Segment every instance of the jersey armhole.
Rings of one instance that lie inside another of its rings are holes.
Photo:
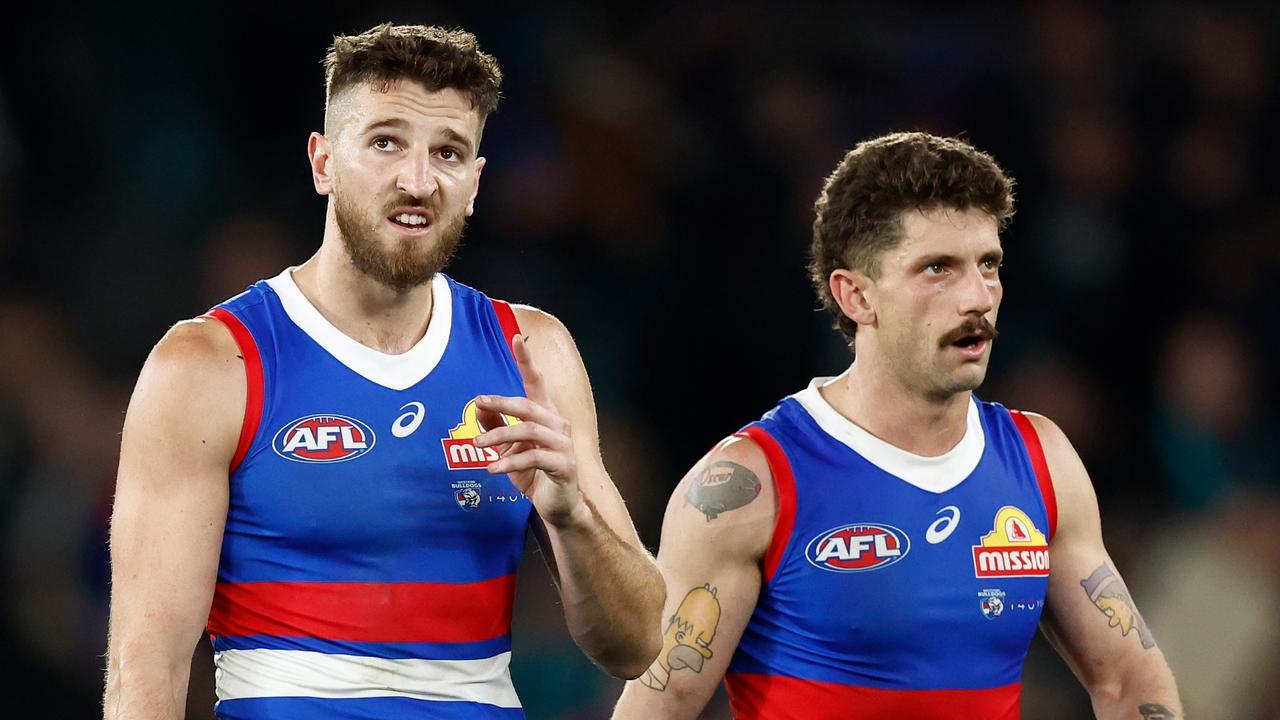
[[[1056,532],[1057,512],[1056,495],[1048,466],[1038,434],[1029,418],[1022,411],[1010,410],[1010,415],[1022,438],[1032,465],[1045,507],[1048,524],[1048,539],[1051,541]]]
[[[771,540],[762,562],[763,585],[770,584],[786,551],[793,531],[796,512],[796,493],[793,473],[788,459],[778,442],[768,431],[757,425],[750,425],[734,435],[754,441],[764,454],[776,487],[778,500],[776,520]]]
[[[262,416],[264,397],[264,378],[262,362],[256,343],[252,335],[240,319],[225,309],[218,307],[202,316],[220,321],[230,331],[243,357],[247,383],[245,412],[237,448],[229,467],[229,473],[234,473],[246,456],[258,431]]]
[[[515,337],[520,334],[520,328],[511,305],[503,300],[489,299],[492,305],[500,325],[508,347],[514,356],[513,342]]]

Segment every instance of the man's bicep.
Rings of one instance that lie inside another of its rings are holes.
[[[1078,456],[1057,427],[1042,418],[1035,418],[1051,468],[1059,509],[1059,526],[1050,548],[1050,582],[1042,626],[1047,637],[1084,683],[1091,688],[1111,681],[1109,674],[1120,671],[1138,656],[1154,648],[1155,642],[1104,545],[1097,502],[1090,479]]]
[[[578,468],[580,490],[589,498],[604,522],[624,541],[637,548],[642,545],[622,496],[609,476],[601,456],[597,414],[587,371],[571,335],[562,323],[553,316],[530,306],[514,306],[519,323],[533,353],[535,362],[547,385],[557,410],[570,424]]]
[[[145,662],[186,663],[206,621],[212,596],[228,501],[228,464],[235,450],[244,409],[245,382],[242,364],[220,328],[178,327],[158,345],[143,370],[126,416],[111,527],[112,586],[111,645],[113,667],[121,663],[120,655],[146,654]]]
[[[1051,566],[1050,587],[1041,626],[1046,636],[1085,685],[1091,689],[1117,680],[1121,671],[1140,655],[1155,649],[1156,643],[1118,571],[1104,549],[1083,547],[1051,549]]]
[[[696,717],[719,685],[756,606],[762,583],[760,560],[771,536],[775,501],[771,491],[763,489],[771,484],[763,457],[750,441],[734,439],[727,453],[723,446],[708,456],[682,481],[671,498],[665,518],[658,560],[668,591],[663,617],[663,646],[656,661],[642,677],[627,684],[615,718],[666,717]]]

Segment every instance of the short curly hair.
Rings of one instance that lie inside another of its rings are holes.
[[[355,36],[337,35],[323,60],[327,106],[338,92],[360,83],[374,84],[384,90],[394,81],[407,78],[420,83],[429,91],[436,92],[448,88],[456,89],[466,95],[483,120],[497,108],[500,97],[502,74],[495,57],[481,51],[474,35],[463,30],[419,25],[397,25],[383,23]]]
[[[829,287],[829,277],[836,268],[854,269],[877,278],[882,253],[902,240],[902,213],[911,210],[927,210],[943,207],[964,211],[974,207],[994,217],[1002,229],[1014,213],[1013,181],[989,155],[958,139],[940,137],[920,132],[899,132],[863,141],[850,150],[826,181],[816,202],[809,275],[823,306],[835,316],[835,324],[852,346],[857,327],[839,308]]]

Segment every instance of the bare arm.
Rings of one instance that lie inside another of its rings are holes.
[[[1050,548],[1050,582],[1042,625],[1043,632],[1088,690],[1098,719],[1172,720],[1183,716],[1173,675],[1103,544],[1097,500],[1085,468],[1062,431],[1045,417],[1028,414],[1040,437],[1053,481],[1059,508],[1059,526]]]
[[[567,624],[576,642],[590,658],[616,677],[636,678],[656,656],[660,642],[658,620],[664,598],[661,576],[653,559],[642,546],[625,505],[601,460],[594,402],[585,368],[569,333],[557,319],[531,308],[515,308],[525,338],[516,338],[513,350],[525,381],[528,398],[483,397],[477,402],[482,411],[499,412],[520,418],[522,423],[481,434],[476,445],[502,447],[504,457],[491,467],[491,472],[506,472],[536,506],[535,531],[547,556],[562,598]]]
[[[755,607],[762,583],[761,562],[772,536],[776,504],[772,479],[762,452],[751,440],[732,437],[713,450],[688,473],[672,495],[665,515],[659,559],[668,589],[663,621],[664,643],[657,659],[643,677],[628,683],[614,712],[614,720],[632,720],[697,718],[720,682]]]
[[[112,580],[104,716],[107,720],[171,720],[183,717],[192,654],[209,614],[228,502],[228,466],[235,451],[244,410],[246,390],[244,367],[230,333],[215,320],[195,320],[176,325],[152,352],[141,373],[126,416],[111,527]]]

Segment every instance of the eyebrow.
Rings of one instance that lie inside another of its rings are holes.
[[[473,150],[473,144],[471,139],[450,128],[446,128],[441,132],[450,140],[463,146],[469,155]]]
[[[932,253],[916,259],[912,262],[912,266],[922,268],[935,264],[946,264],[953,265],[960,262],[960,258],[955,255],[943,253]]]
[[[964,262],[964,258],[953,254],[943,253],[934,253],[917,258],[913,263],[913,267],[926,267],[933,264],[958,264]],[[1003,260],[1004,254],[1002,250],[996,249],[982,254],[979,259],[980,262],[991,261],[999,262]]]
[[[394,118],[390,119],[382,119],[372,122],[363,129],[362,134],[370,132],[375,130],[384,128],[403,129],[407,127],[408,123],[401,119]]]

